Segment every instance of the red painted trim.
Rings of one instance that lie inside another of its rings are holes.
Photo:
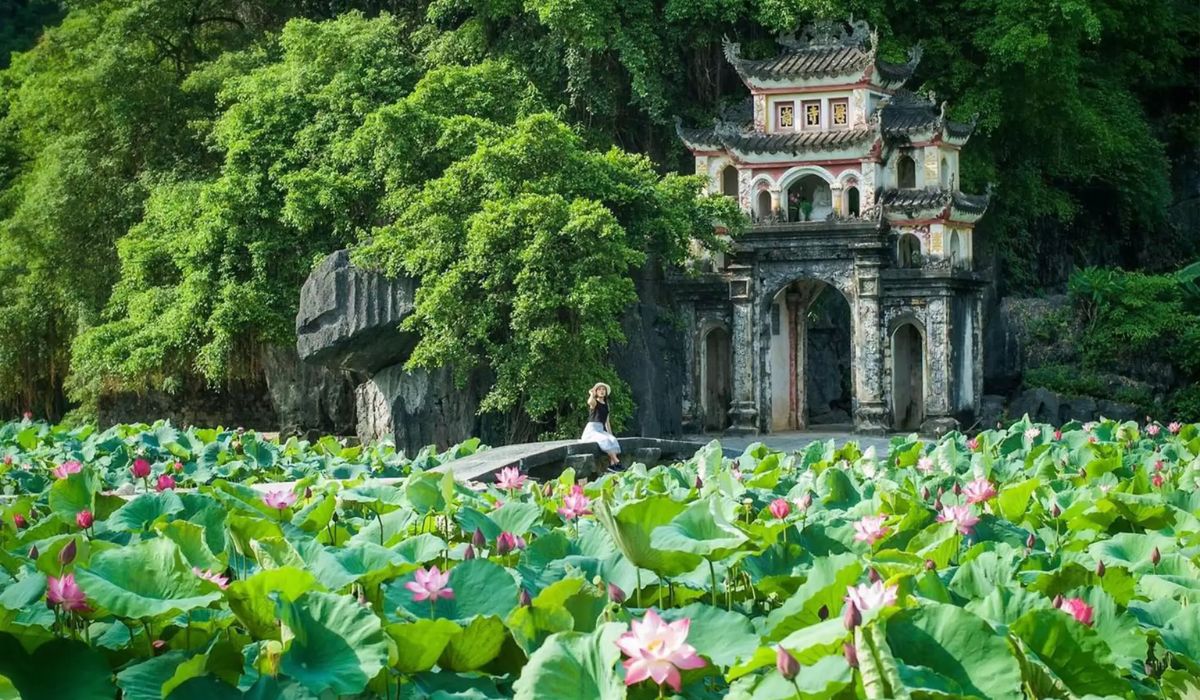
[[[973,229],[975,223],[960,222],[949,219],[939,218],[933,218],[931,219],[909,219],[889,220],[889,224],[896,225],[914,226],[936,224],[951,225],[956,228],[962,228]]]
[[[748,84],[752,95],[801,94],[824,92],[832,92],[844,90],[863,89],[868,89],[889,95],[894,95],[895,91],[891,89],[879,87],[866,80],[861,79],[853,83],[842,83],[823,86],[768,87],[756,87]]]
[[[861,164],[863,159],[859,158],[845,159],[809,160],[798,160],[762,162],[741,161],[735,154],[730,154],[731,159],[736,163],[758,169],[781,168],[788,168],[807,165],[846,165]]]

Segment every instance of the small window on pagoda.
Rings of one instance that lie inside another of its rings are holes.
[[[921,266],[921,244],[919,238],[911,233],[904,233],[899,238],[898,242],[897,261],[900,268],[916,268]]]
[[[795,129],[795,116],[794,111],[795,109],[794,102],[781,102],[776,104],[776,122],[778,131],[789,131]]]
[[[853,217],[857,217],[861,215],[860,206],[860,195],[857,187],[851,187],[846,191],[847,209],[847,215]]]
[[[831,125],[834,127],[847,127],[849,123],[848,99],[840,99],[830,101],[830,107]]]
[[[897,161],[897,175],[898,187],[902,189],[912,189],[916,188],[916,171],[915,162],[911,156],[905,155],[901,155]]]
[[[731,197],[736,198],[738,194],[738,172],[736,166],[730,165],[723,169],[721,179],[721,194]]]
[[[803,112],[803,123],[805,129],[817,129],[821,127],[821,106],[819,101],[805,101],[802,106]]]

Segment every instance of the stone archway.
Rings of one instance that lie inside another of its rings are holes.
[[[775,294],[770,304],[766,367],[769,374],[768,427],[771,431],[799,430],[821,425],[852,423],[853,408],[851,336],[853,332],[850,304],[839,290],[824,282],[813,279],[799,279],[788,284]]]
[[[892,405],[893,427],[898,430],[918,430],[924,419],[925,377],[926,354],[923,335],[920,329],[912,322],[905,322],[896,328],[892,335]]]
[[[756,220],[761,222],[770,220],[773,216],[773,211],[771,194],[769,190],[764,188],[759,190],[756,196],[755,203],[755,214]]]
[[[701,401],[704,412],[703,425],[704,430],[721,431],[728,427],[730,403],[732,395],[731,382],[732,367],[731,358],[731,340],[728,330],[720,326],[709,329],[703,338],[702,373],[702,397]]]
[[[784,207],[787,221],[793,222],[804,221],[822,221],[829,217],[832,212],[832,190],[828,180],[817,174],[805,174],[788,183],[783,190]]]

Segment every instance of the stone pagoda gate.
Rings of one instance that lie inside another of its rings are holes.
[[[734,197],[754,224],[723,253],[698,257],[694,269],[671,279],[684,316],[687,382],[683,397],[685,421],[691,429],[754,433],[819,427],[820,423],[851,423],[858,431],[918,430],[935,434],[972,421],[980,405],[982,381],[982,292],[985,280],[973,270],[973,230],[989,198],[958,191],[958,154],[974,126],[947,119],[945,105],[901,89],[920,59],[914,50],[907,64],[890,64],[876,57],[877,39],[862,22],[810,26],[799,38],[783,37],[780,55],[760,60],[742,59],[738,45],[726,43],[726,55],[752,93],[741,110],[729,110],[708,129],[678,128],[679,136],[695,156],[697,173],[709,176],[711,192]]]

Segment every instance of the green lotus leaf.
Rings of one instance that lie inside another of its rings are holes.
[[[107,659],[100,653],[75,640],[54,639],[39,646],[29,654],[16,637],[0,631],[0,677],[7,678],[20,697],[29,700],[43,699],[68,700],[111,700],[117,693]]]
[[[1125,695],[1128,688],[1112,661],[1112,652],[1095,631],[1060,610],[1031,610],[1010,626],[1010,631],[1021,640],[1028,653],[1034,654],[1072,692],[1078,695]]]
[[[584,583],[583,578],[567,578],[553,583],[543,589],[532,598],[530,605],[517,607],[509,614],[506,623],[516,642],[527,654],[533,652],[550,634],[573,630],[575,623],[574,618],[565,606],[568,600],[580,591]]]
[[[385,512],[409,505],[403,491],[396,487],[377,483],[370,483],[342,491],[339,496],[344,503],[356,503],[367,504],[374,510]]]
[[[460,563],[451,569],[448,584],[454,595],[452,599],[439,598],[436,603],[436,614],[432,609],[429,601],[414,601],[412,592],[405,588],[404,584],[415,579],[413,574],[408,575],[391,583],[385,593],[385,603],[387,612],[394,615],[398,609],[403,611],[406,618],[442,618],[461,621],[466,621],[476,616],[494,616],[505,619],[519,601],[517,585],[512,576],[504,567],[485,559],[475,559]]]
[[[503,531],[510,532],[517,535],[523,535],[529,532],[542,516],[542,510],[536,503],[510,501],[505,503],[502,507],[491,512],[488,516]]]
[[[333,555],[340,567],[357,581],[369,587],[373,587],[382,581],[418,568],[417,564],[411,563],[395,551],[372,543],[356,543],[334,550]]]
[[[369,542],[378,544],[382,542],[384,546],[392,547],[403,544],[408,531],[409,527],[418,516],[412,509],[403,508],[384,513],[379,517],[370,517],[365,525],[350,538],[350,542]]]
[[[706,499],[694,502],[667,524],[656,528],[651,533],[651,546],[664,551],[689,553],[711,559],[717,559],[727,557],[749,539],[742,531],[729,522],[735,516],[735,505],[711,495]]]
[[[471,507],[463,507],[456,512],[455,517],[464,533],[473,534],[477,529],[483,532],[487,541],[492,542],[503,532],[500,526],[487,515]]]
[[[948,586],[949,590],[966,599],[981,599],[989,595],[995,588],[1010,585],[1020,563],[1011,552],[986,551],[958,567]]]
[[[225,565],[223,561],[214,555],[208,546],[203,527],[187,521],[176,520],[169,523],[161,529],[162,536],[175,542],[188,565],[205,570],[221,571],[225,569]]]
[[[789,651],[801,664],[811,664],[828,655],[841,652],[843,643],[849,639],[850,635],[841,619],[834,615],[829,619],[796,630],[780,641],[778,645]]]
[[[926,666],[961,687],[964,693],[986,698],[1004,698],[1021,699],[1021,670],[1004,637],[997,635],[985,621],[961,608],[941,603],[923,602],[921,607],[903,610],[886,621],[886,641],[896,659],[911,666]]]
[[[481,616],[472,618],[460,635],[455,635],[450,638],[438,661],[438,665],[442,668],[458,672],[474,671],[489,663],[499,655],[507,635],[507,631],[503,623],[497,616]]]
[[[87,566],[76,570],[76,580],[88,597],[103,608],[119,616],[129,618],[151,618],[206,606],[222,597],[219,592],[204,592],[201,579],[194,574],[175,543],[165,538],[157,538],[118,549],[107,550],[94,555]]]
[[[853,682],[853,670],[841,655],[823,657],[811,665],[802,666],[792,682],[777,673],[771,673],[762,678],[753,689],[752,700],[819,700],[835,697]],[[770,650],[770,663],[774,663],[775,653]]]
[[[126,668],[117,674],[117,682],[123,693],[123,700],[162,700],[171,689],[164,690],[165,685],[173,679],[179,666],[189,659],[184,651],[171,651],[162,655],[137,663]]]
[[[56,479],[51,485],[49,491],[49,502],[51,510],[65,520],[73,524],[76,514],[83,510],[90,510],[95,513],[96,494],[101,488],[101,478],[94,468],[87,467],[62,479]]]
[[[321,585],[311,573],[305,570],[291,567],[284,567],[259,571],[246,579],[232,582],[225,593],[230,609],[255,637],[263,639],[274,638],[277,634],[275,606],[274,597],[284,601],[294,601],[310,591],[320,590]]]
[[[1009,625],[1031,610],[1036,609],[1048,609],[1052,607],[1051,599],[1019,587],[1008,585],[997,585],[984,597],[969,601],[965,607],[968,611],[988,621],[996,628]]]
[[[433,534],[427,533],[407,538],[390,548],[406,561],[415,564],[424,564],[438,558],[446,548],[445,541]]]
[[[661,575],[672,576],[692,571],[703,561],[701,557],[688,553],[663,551],[651,545],[651,533],[657,528],[668,523],[686,509],[686,505],[665,497],[656,496],[628,502],[612,510],[604,500],[594,501],[594,510],[597,518],[608,532],[624,556],[637,567],[648,569]]]
[[[809,570],[807,579],[783,605],[769,613],[765,621],[766,638],[775,641],[780,640],[798,630],[820,622],[819,611],[824,605],[831,617],[836,617],[842,608],[848,587],[856,583],[863,572],[862,560],[857,556],[849,553],[817,559]]]
[[[243,694],[236,688],[212,676],[204,676],[190,679],[178,686],[167,696],[167,700],[244,700]]]
[[[759,637],[749,619],[740,613],[726,610],[699,603],[694,603],[681,608],[663,610],[661,616],[664,620],[673,621],[685,618],[690,620],[687,640],[697,651],[718,666],[730,667],[745,659],[752,657],[759,645]]]
[[[1195,673],[1200,673],[1200,608],[1195,605],[1190,605],[1179,612],[1161,633],[1163,647],[1177,656]]]
[[[620,656],[616,641],[625,630],[624,624],[606,623],[590,634],[568,632],[552,635],[529,659],[513,687],[514,700],[593,700],[597,698],[618,698],[624,695],[623,682],[615,667]]]
[[[337,502],[337,496],[331,493],[326,493],[315,496],[312,501],[303,507],[292,516],[291,524],[311,534],[318,533],[329,525],[336,510]]]
[[[385,626],[385,632],[395,641],[398,659],[394,666],[399,672],[408,674],[429,670],[435,666],[450,640],[463,632],[463,628],[451,621],[442,619],[420,620],[410,623],[395,623]]]
[[[378,617],[358,603],[353,597],[312,591],[294,601],[278,600],[276,613],[292,635],[282,656],[280,670],[314,693],[320,694],[329,691],[342,695],[360,693],[367,684],[388,662],[388,644]]]

